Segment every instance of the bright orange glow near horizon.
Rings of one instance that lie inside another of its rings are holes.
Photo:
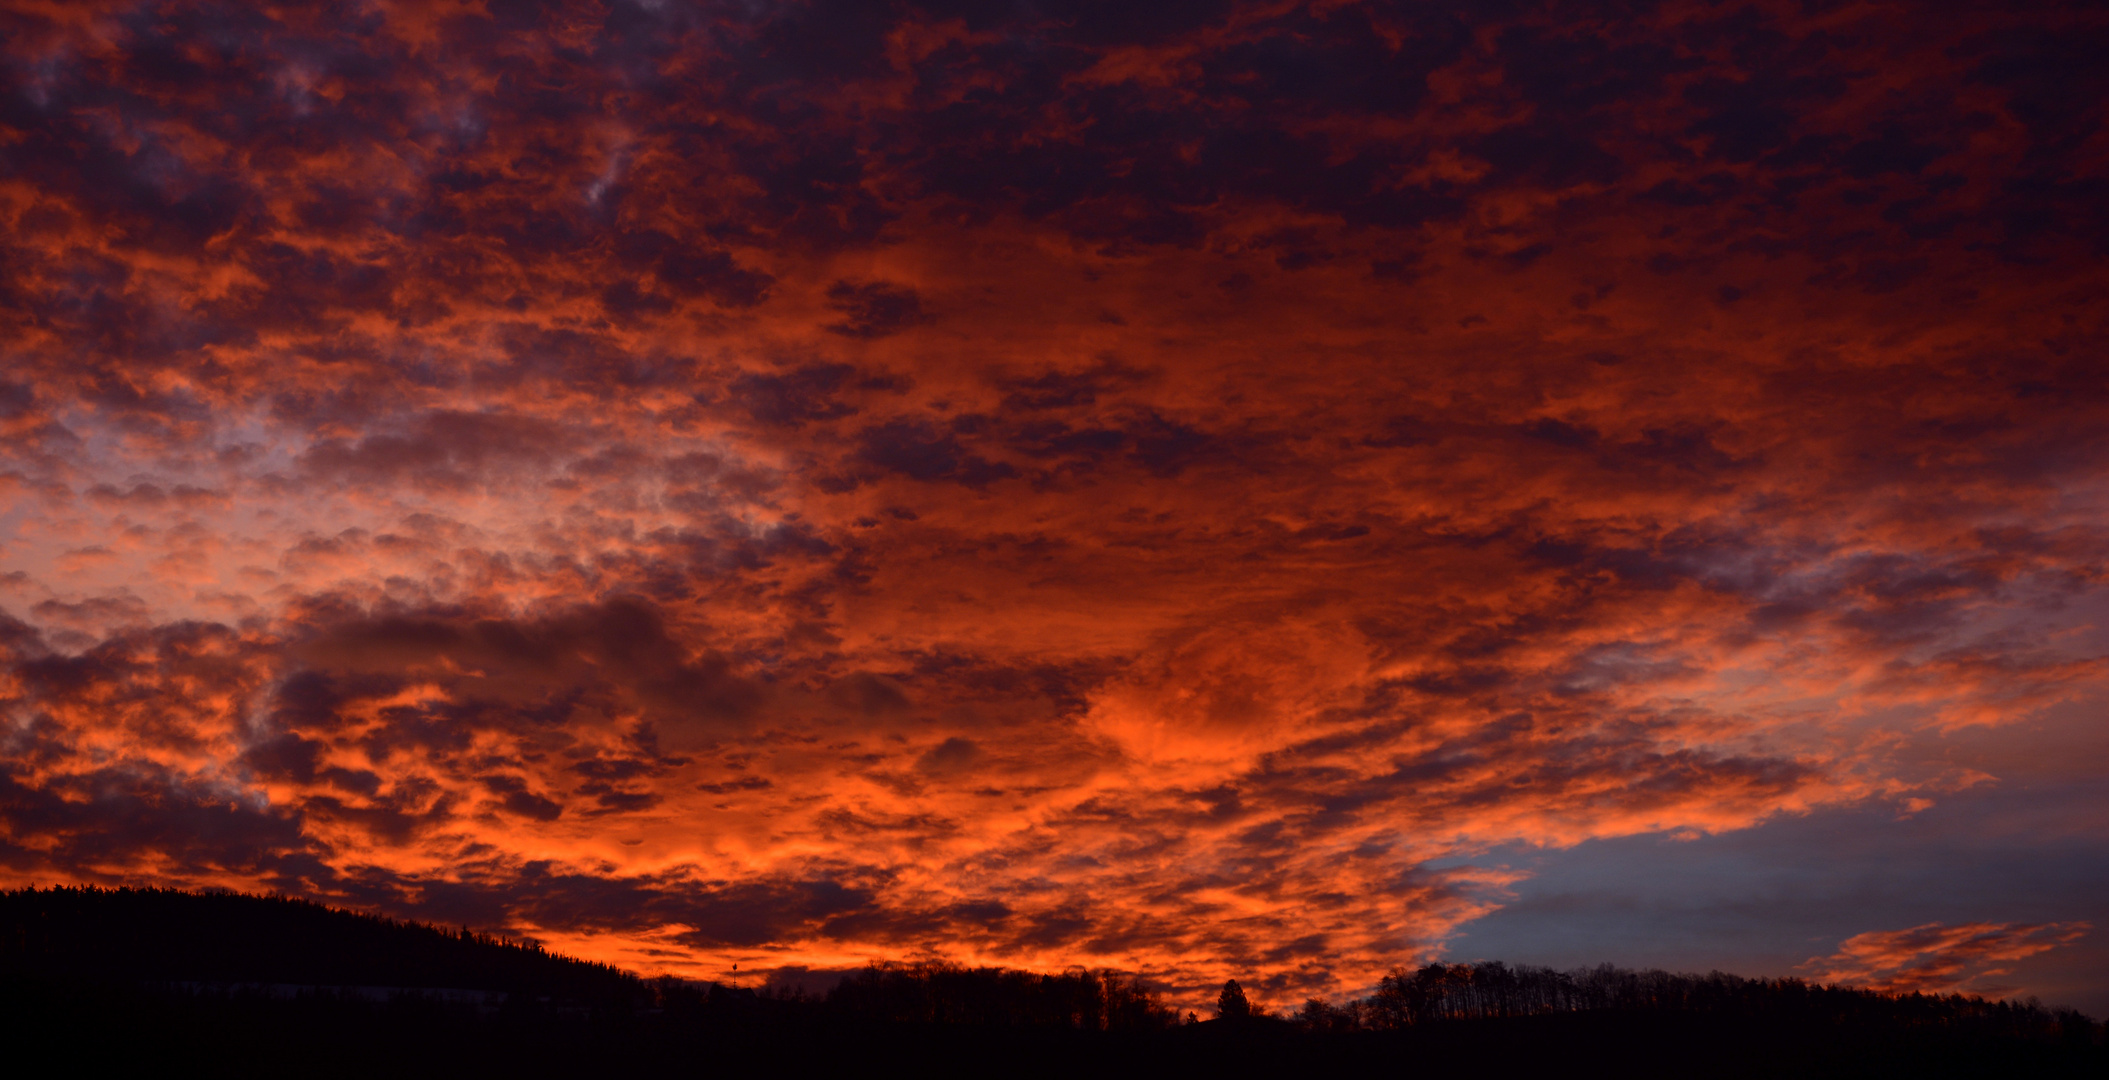
[[[1117,966],[1192,998],[1233,975],[1272,1004],[1361,992],[1392,966],[1439,957],[1757,965],[1910,988],[2034,993],[2109,1008],[2092,927],[2107,925],[2109,410],[2106,20],[2080,7],[1925,16],[1877,4],[1538,6],[1304,3],[1034,4],[374,3],[313,6],[9,1],[1,9],[0,288],[0,878],[278,890],[365,910],[499,930],[651,974],[802,973],[922,956],[1036,968]],[[1618,911],[1700,911],[1649,957],[1624,956]]]

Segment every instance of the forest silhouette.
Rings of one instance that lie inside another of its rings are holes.
[[[940,1075],[1321,1075],[1335,1071],[1612,1076],[2109,1076],[2104,1026],[2074,1011],[1963,995],[1894,994],[1786,980],[1596,968],[1566,972],[1492,962],[1395,968],[1367,998],[1269,1012],[1233,980],[1223,985],[1211,1017],[1174,1009],[1140,979],[1115,971],[1036,972],[935,962],[875,965],[845,974],[826,994],[748,989],[632,973],[551,953],[535,942],[376,917],[284,897],[89,887],[0,892],[0,1031],[20,1053],[68,1067],[208,1071],[221,1075],[558,1074],[745,1068],[806,1073],[888,1064]]]

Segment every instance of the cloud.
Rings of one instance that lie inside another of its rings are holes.
[[[829,306],[841,316],[840,321],[825,325],[828,331],[853,338],[871,339],[889,336],[932,320],[923,310],[921,298],[913,288],[884,282],[853,283],[839,280],[828,288],[827,297]]]
[[[838,970],[938,951],[980,963],[1125,965],[1194,990],[1232,975],[1269,993],[1354,993],[1395,963],[1437,955],[1516,881],[1495,852],[1640,834],[1726,832],[1832,805],[1901,804],[2001,773],[1985,760],[1929,771],[1896,748],[1957,731],[2014,731],[2104,697],[2101,343],[2098,20],[2058,4],[1898,26],[1889,12],[1716,11],[1671,3],[1613,22],[1514,16],[1479,5],[1136,4],[1055,18],[1019,5],[689,4],[377,10],[362,18],[119,2],[0,12],[4,378],[0,387],[0,710],[11,874],[280,888],[391,912],[500,926],[647,971]]]
[[[1951,926],[1933,922],[1903,930],[1863,932],[1846,939],[1832,956],[1813,958],[1800,966],[1819,982],[1861,985],[1888,992],[1915,993],[1971,992],[1998,995],[2013,991],[2011,986],[1998,984],[1997,977],[2011,975],[2011,968],[2004,965],[2080,940],[2092,927],[2084,922],[2035,924],[1973,922]]]
[[[414,419],[404,434],[370,433],[354,441],[327,438],[310,447],[298,460],[304,474],[319,480],[339,480],[365,484],[409,483],[460,486],[468,484],[472,475],[504,462],[515,467],[544,465],[571,440],[568,431],[535,418],[498,414],[437,411]]]

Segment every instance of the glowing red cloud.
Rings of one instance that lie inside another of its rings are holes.
[[[1952,926],[1930,923],[1904,930],[1864,932],[1845,940],[1833,956],[1812,959],[1802,967],[1820,981],[1856,984],[1898,993],[1937,993],[1967,990],[1997,994],[2013,989],[1987,981],[2011,973],[2008,967],[1996,967],[2082,939],[2092,927],[2084,923],[2021,924],[1973,923]]]
[[[1870,799],[1917,809],[1987,775],[1905,768],[1898,740],[2101,698],[2106,402],[2099,376],[2102,141],[2032,70],[2098,82],[2092,15],[1984,13],[1895,29],[1880,12],[1742,17],[1674,6],[1621,25],[1566,25],[1404,5],[1227,7],[1043,21],[986,12],[690,5],[374,6],[356,16],[118,4],[6,7],[5,374],[0,376],[1,865],[9,876],[277,888],[393,912],[530,932],[597,959],[688,974],[928,955],[1036,966],[1115,964],[1194,988],[1234,975],[1280,996],[1356,990],[1501,903],[1519,874],[1485,852],[1660,831],[1715,832]]]

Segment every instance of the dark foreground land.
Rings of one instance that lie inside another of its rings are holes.
[[[0,1031],[12,1062],[90,1071],[316,1076],[689,1075],[759,1071],[772,1075],[891,1073],[1010,1076],[2109,1077],[2103,1026],[2075,1013],[1954,996],[1892,996],[1778,980],[1601,970],[1567,973],[1489,965],[1432,966],[1395,975],[1377,995],[1343,1008],[1312,1005],[1291,1018],[1257,1016],[1190,1023],[1133,982],[1104,972],[1049,975],[932,965],[876,969],[848,978],[825,998],[779,999],[712,985],[645,979],[498,938],[362,916],[286,899],[157,891],[61,889],[0,894]]]

